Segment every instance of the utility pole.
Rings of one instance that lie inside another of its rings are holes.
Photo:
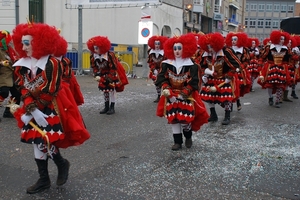
[[[83,49],[82,42],[82,5],[78,5],[78,69],[76,73],[76,75],[83,75],[82,64],[82,53]]]

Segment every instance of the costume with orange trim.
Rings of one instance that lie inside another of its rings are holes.
[[[167,40],[164,46],[165,55],[168,59],[162,62],[161,69],[154,84],[162,88],[162,96],[159,101],[157,108],[156,115],[160,117],[166,117],[169,124],[171,124],[173,133],[174,143],[171,150],[177,150],[181,149],[183,141],[182,135],[182,131],[186,139],[185,144],[187,148],[191,148],[192,144],[192,131],[198,131],[203,124],[207,123],[208,115],[205,106],[200,97],[198,84],[199,86],[198,66],[192,62],[191,57],[195,52],[197,48],[195,37],[190,34],[186,34],[179,37],[174,37]]]
[[[201,57],[203,53],[203,50],[201,50],[200,45],[201,36],[205,35],[204,33],[200,31],[201,32],[195,33],[191,33],[189,34],[193,34],[196,39],[197,43],[197,49],[195,53],[192,57],[193,58],[191,58],[194,63],[198,65],[198,71],[199,77],[202,77],[203,73],[202,69],[200,65]],[[199,90],[201,87],[202,81],[200,79],[199,84]]]
[[[264,89],[268,89],[269,100],[268,102],[271,107],[274,103],[273,98],[273,94],[277,94],[276,95],[275,107],[279,108],[281,107],[280,102],[281,101],[283,92],[282,92],[291,81],[290,75],[288,71],[288,63],[291,56],[292,56],[286,45],[288,44],[290,36],[287,32],[277,30],[271,32],[270,37],[271,44],[269,43],[266,45],[263,51],[259,60],[259,64],[263,66],[259,77],[258,82],[262,87]],[[266,62],[263,61],[266,60]]]
[[[283,96],[282,101],[290,102],[294,102],[288,98],[288,88],[291,87],[295,92],[295,87],[297,76],[296,78],[297,72],[296,74],[296,69],[299,68],[299,50],[297,46],[297,41],[296,37],[300,37],[298,36],[290,35],[290,39],[288,45],[287,45],[289,52],[291,55],[289,59],[288,66],[288,72],[290,76],[291,77],[289,82],[288,82],[286,87],[283,93]]]
[[[163,45],[168,38],[164,36],[153,36],[149,38],[148,42],[148,46],[150,47],[148,51],[148,57],[147,62],[149,65],[150,70],[149,73],[148,77],[154,82],[156,81],[157,75],[161,68],[161,62],[167,58],[164,55]],[[156,103],[158,102],[161,95],[161,88],[156,86],[157,98],[157,99],[153,101]]]
[[[20,104],[20,98],[21,96],[14,83],[14,70],[12,66],[13,64],[17,59],[17,57],[13,47],[12,48],[11,36],[9,32],[4,30],[0,32],[0,108],[2,105],[4,100],[8,97],[9,97],[9,92],[11,95],[8,101],[13,101],[18,104]],[[6,107],[4,111],[3,116],[5,118],[13,118],[13,116],[10,112],[9,107]]]
[[[261,69],[261,68],[258,64],[259,55],[260,53],[258,48],[259,42],[258,38],[248,38],[248,41],[247,46],[249,49],[250,61],[247,67],[247,71],[249,72],[251,79],[251,87],[250,91],[254,91],[253,89],[253,85],[254,81],[258,76]]]
[[[250,92],[251,86],[251,79],[250,74],[247,69],[250,59],[249,51],[247,47],[248,38],[247,34],[242,32],[237,32],[239,33],[231,33],[227,34],[225,41],[227,47],[231,47],[234,51],[241,62],[243,64],[238,67],[237,69],[237,73],[239,78],[240,84],[239,82],[240,88],[240,92],[236,99],[234,99],[234,103],[236,100],[238,112],[240,110],[241,110],[240,96],[241,97]]]
[[[232,101],[239,96],[239,81],[236,68],[237,70],[240,66],[242,64],[232,49],[224,46],[224,40],[223,36],[219,33],[210,33],[201,37],[200,46],[203,51],[201,58],[200,65],[205,74],[202,77],[203,85],[200,93],[202,100],[208,103],[210,108],[210,117],[207,121],[214,122],[218,121],[218,117],[215,108],[215,104],[219,104],[223,107],[225,107],[225,117],[222,123],[224,125],[228,125],[230,122],[230,114],[232,105]]]
[[[115,107],[115,92],[122,92],[127,84],[128,84],[128,80],[126,75],[125,70],[113,52],[109,51],[111,47],[111,43],[107,37],[101,36],[96,36],[91,38],[87,42],[87,46],[91,53],[90,58],[91,67],[93,70],[95,80],[98,81],[98,86],[99,90],[103,91],[105,103],[105,108],[99,112],[102,114],[114,114],[115,112],[114,105]]]
[[[70,92],[62,84],[62,77],[63,69],[60,61],[53,56],[57,49],[60,36],[55,28],[46,24],[36,23],[30,23],[26,24],[20,24],[15,27],[12,36],[15,48],[20,57],[18,61],[14,63],[16,80],[16,84],[21,93],[23,102],[22,106],[13,113],[21,130],[21,141],[26,143],[33,144],[35,159],[40,177],[36,183],[27,189],[27,193],[34,194],[50,187],[51,183],[48,172],[48,158],[50,157],[56,165],[58,170],[58,174],[56,184],[59,186],[65,184],[68,178],[70,164],[69,161],[63,158],[60,153],[59,148],[66,148],[70,146],[80,145],[90,137],[90,135],[84,125],[78,108],[74,99],[70,97]]]
[[[300,36],[296,35],[298,36],[293,36],[296,41],[296,45],[298,45],[292,49],[292,53],[294,54],[293,58],[296,54],[298,56],[298,60],[294,60],[294,68],[293,81],[294,81],[291,86],[292,90],[291,95],[294,99],[298,99],[298,97],[295,92],[297,83],[300,82],[300,73],[299,69],[300,53]]]
[[[55,53],[54,54],[55,57],[61,61],[61,65],[63,68],[63,72],[62,77],[63,81],[62,83],[66,84],[66,86],[70,89],[75,101],[78,106],[84,104],[84,98],[82,92],[81,92],[79,83],[78,83],[76,78],[72,69],[72,60],[65,56],[67,52],[67,42],[62,36],[59,41],[59,47],[61,48],[57,48]]]

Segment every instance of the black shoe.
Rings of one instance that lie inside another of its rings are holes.
[[[59,187],[60,186],[66,183],[68,179],[70,164],[68,160],[63,158],[59,152],[53,155],[53,160],[56,165],[58,170],[58,174],[56,183]]]
[[[100,111],[100,114],[106,114],[109,110],[109,101],[106,101],[105,104],[105,108]]]
[[[185,145],[187,148],[191,148],[193,143],[192,140],[192,138],[187,139],[185,141]]]
[[[269,98],[269,105],[272,106],[274,104],[273,99],[274,98]]]
[[[295,92],[296,91],[292,91],[291,95],[294,99],[298,99],[298,97]]]
[[[239,112],[242,108],[240,101],[241,100],[237,100],[237,109]]]
[[[182,147],[182,145],[180,144],[176,144],[175,142],[174,146],[173,144],[171,149],[174,151],[180,150]]]
[[[115,103],[112,102],[109,109],[106,114],[109,115],[116,113],[115,112],[114,107]]]
[[[51,183],[48,172],[48,160],[41,160],[35,159],[36,163],[38,167],[38,172],[40,176],[37,182],[33,185],[27,188],[26,192],[29,194],[33,194],[38,193],[46,189],[50,188],[51,184]]]

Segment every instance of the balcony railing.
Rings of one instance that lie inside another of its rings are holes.
[[[234,26],[237,27],[239,23],[240,22],[238,22],[233,18],[229,18],[228,21],[228,25]]]

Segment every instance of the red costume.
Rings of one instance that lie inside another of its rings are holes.
[[[149,72],[149,76],[148,76],[154,83],[156,80],[157,75],[161,68],[161,65],[162,61],[166,59],[163,48],[165,42],[168,38],[164,36],[153,36],[149,38],[148,42],[148,46],[150,47],[148,51],[148,58],[147,62],[149,65],[150,70]],[[158,102],[161,95],[161,88],[156,86],[157,98],[154,102],[156,103]]]
[[[248,41],[247,46],[249,49],[250,60],[248,65],[247,67],[247,71],[249,72],[251,79],[251,91],[253,91],[253,89],[252,89],[254,81],[258,76],[261,69],[261,68],[258,64],[259,55],[259,51],[258,46],[259,46],[259,42],[258,38],[248,38]]]
[[[200,97],[198,92],[199,90],[199,85],[198,66],[192,62],[191,58],[197,50],[196,38],[191,34],[187,34],[179,37],[174,37],[167,40],[164,46],[165,55],[168,59],[162,62],[161,69],[157,77],[155,84],[162,88],[163,94],[159,101],[157,109],[157,116],[167,118],[168,122],[172,126],[174,141],[175,144],[172,146],[172,150],[177,150],[181,148],[182,140],[182,130],[186,140],[186,147],[189,148],[192,146],[192,131],[198,131],[203,124],[207,123],[208,115],[205,106]]]
[[[291,54],[287,46],[290,37],[288,33],[276,30],[271,32],[270,37],[271,44],[269,43],[265,46],[260,59],[259,64],[263,65],[258,82],[262,87],[263,89],[268,88],[269,98],[269,105],[273,105],[273,98],[272,94],[276,94],[276,98],[275,107],[280,108],[280,102],[282,98],[282,92],[287,86],[291,82],[291,78],[288,69],[288,65],[291,55]]]
[[[102,114],[114,114],[115,112],[114,108],[115,104],[115,99],[114,92],[122,92],[127,84],[128,84],[128,80],[124,69],[122,65],[118,60],[114,53],[110,51],[111,45],[110,40],[106,37],[100,36],[96,36],[91,38],[87,41],[87,46],[91,53],[90,59],[91,67],[93,70],[94,76],[96,81],[98,81],[98,89],[104,92],[105,108],[99,112]],[[110,101],[111,103],[109,107]]]
[[[203,51],[201,56],[200,65],[204,74],[202,78],[203,82],[201,93],[201,97],[203,101],[209,103],[210,111],[211,112],[210,116],[209,121],[214,122],[218,120],[218,117],[215,110],[215,104],[219,104],[225,108],[225,117],[222,124],[227,125],[230,123],[230,116],[232,101],[239,97],[239,93],[240,83],[237,74],[237,70],[242,64],[232,49],[224,46],[224,41],[223,36],[219,33],[211,33],[201,37],[200,43],[200,47]]]
[[[247,67],[249,63],[250,60],[249,51],[247,47],[248,37],[246,33],[240,32],[236,32],[238,33],[231,33],[227,34],[225,42],[227,47],[231,47],[234,51],[239,59],[241,61],[242,65],[240,65],[237,71],[240,83],[239,82],[240,88],[240,92],[238,98],[233,101],[237,101],[237,106],[239,111],[241,109],[241,105],[239,97],[243,97],[246,94],[250,92],[250,89],[252,85],[250,75],[248,71],[247,72]]]
[[[62,82],[63,69],[59,60],[52,56],[56,52],[56,48],[60,47],[60,36],[55,28],[46,24],[30,24],[21,24],[17,25],[13,32],[13,40],[15,48],[21,58],[13,65],[15,68],[16,84],[22,94],[23,105],[15,111],[14,115],[18,122],[19,127],[22,129],[21,137],[21,141],[26,143],[33,144],[35,157],[40,177],[36,183],[27,189],[27,193],[33,194],[50,187],[51,183],[49,177],[47,168],[48,164],[48,157],[52,158],[58,169],[57,185],[62,185],[67,182],[70,163],[60,155],[59,147],[66,148],[70,146],[79,145],[91,137],[85,127],[76,103],[70,91]]]

